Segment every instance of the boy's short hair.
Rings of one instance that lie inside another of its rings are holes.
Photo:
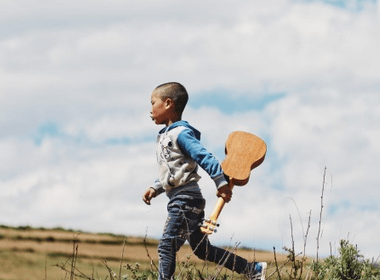
[[[165,83],[160,85],[156,87],[155,92],[156,92],[160,95],[163,100],[167,98],[168,98],[172,99],[175,105],[175,110],[180,113],[182,113],[188,101],[188,95],[187,91],[185,87],[179,83],[175,82],[168,82],[170,83]]]

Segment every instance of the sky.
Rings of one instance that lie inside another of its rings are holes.
[[[232,201],[225,206],[219,220],[221,228],[209,238],[216,245],[239,245],[258,249],[282,251],[283,246],[291,247],[293,239],[296,253],[304,252],[304,243],[309,256],[337,254],[340,240],[345,239],[356,245],[366,258],[380,257],[379,159],[380,155],[380,6],[378,1],[360,0],[308,0],[205,1],[57,0],[2,0],[0,6],[0,224],[15,226],[26,225],[49,228],[62,227],[79,231],[103,232],[159,238],[165,221],[168,198],[164,195],[155,198],[149,207],[142,202],[142,194],[158,176],[155,149],[156,135],[162,127],[154,124],[149,117],[151,92],[157,85],[172,81],[180,82],[187,88],[190,98],[183,118],[202,132],[202,144],[222,162],[224,158],[224,145],[229,133],[238,130],[250,132],[262,138],[268,144],[265,162],[252,171],[248,185],[235,188]],[[210,214],[216,201],[215,186],[204,170],[200,170],[202,192],[207,201],[206,214]]]

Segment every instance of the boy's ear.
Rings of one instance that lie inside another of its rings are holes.
[[[165,104],[166,109],[169,109],[170,107],[174,107],[175,104],[174,103],[173,99],[172,99],[168,97],[169,98],[166,98],[164,102]]]

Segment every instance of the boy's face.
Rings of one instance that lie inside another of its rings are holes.
[[[167,111],[167,98],[163,100],[159,93],[153,92],[151,98],[151,106],[150,116],[155,123],[158,124],[167,124],[168,120]]]

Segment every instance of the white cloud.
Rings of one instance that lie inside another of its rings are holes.
[[[157,84],[175,80],[183,83],[193,97],[220,89],[237,97],[241,96],[254,98],[283,92],[282,98],[273,101],[261,110],[236,111],[228,114],[215,107],[188,106],[185,117],[202,132],[204,144],[222,160],[225,139],[232,130],[247,130],[264,138],[269,146],[264,164],[253,171],[249,185],[235,191],[234,199],[222,213],[220,231],[212,240],[225,245],[232,237],[246,245],[263,246],[267,249],[289,245],[289,215],[292,215],[297,243],[302,245],[302,229],[299,214],[306,229],[308,213],[312,210],[309,253],[314,254],[323,170],[327,166],[328,182],[323,220],[323,253],[329,253],[328,242],[336,242],[348,234],[369,257],[378,256],[380,245],[374,236],[380,230],[374,221],[379,213],[376,201],[380,198],[377,185],[380,181],[378,173],[380,104],[378,75],[380,58],[377,46],[380,40],[379,3],[367,4],[355,11],[353,3],[346,9],[321,2],[283,1],[236,2],[226,1],[215,3],[160,1],[68,1],[53,4],[49,1],[2,1],[1,20],[9,29],[0,36],[0,183],[2,191],[0,195],[1,223],[67,227],[88,230],[144,235],[147,227],[150,235],[159,237],[165,216],[165,196],[157,198],[149,208],[141,203],[141,194],[156,177],[154,135],[159,129],[149,119],[149,94]],[[203,173],[202,188],[209,202],[207,212],[211,211],[215,190],[211,180]]]

